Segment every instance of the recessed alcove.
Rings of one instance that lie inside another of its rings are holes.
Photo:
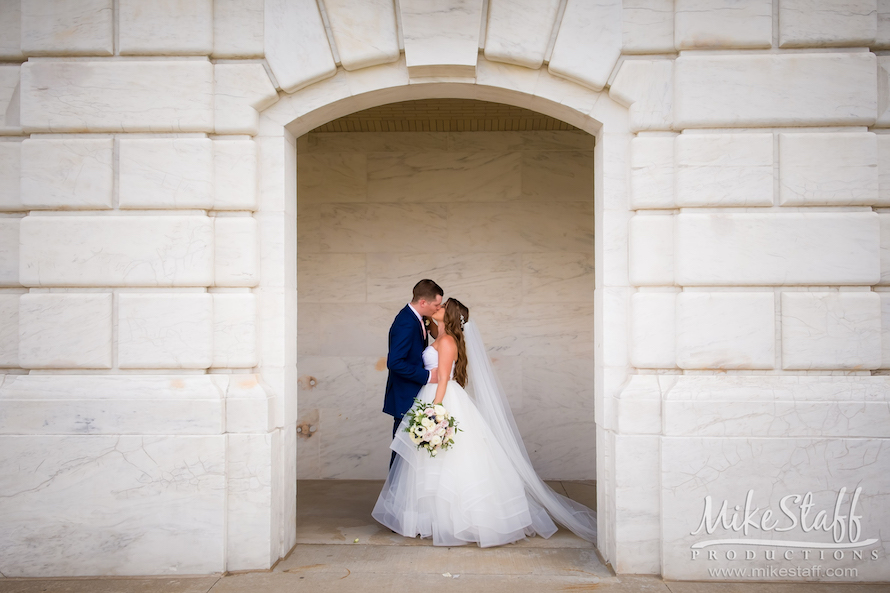
[[[393,317],[409,298],[412,285],[423,276],[438,280],[447,294],[467,304],[489,347],[536,470],[547,480],[595,480],[594,365],[594,137],[566,123],[534,111],[500,103],[438,98],[385,104],[329,121],[297,139],[298,433],[297,479],[383,479],[386,474],[391,418],[381,412],[386,375],[387,332]]]

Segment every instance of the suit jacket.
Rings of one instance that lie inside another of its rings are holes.
[[[422,353],[427,344],[420,322],[407,304],[396,316],[389,332],[389,347],[387,361],[388,374],[383,412],[397,418],[403,416],[412,406],[415,398],[424,384],[428,383],[429,371],[423,368]]]

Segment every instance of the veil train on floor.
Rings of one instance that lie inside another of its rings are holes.
[[[595,511],[556,492],[544,483],[534,470],[514,418],[508,401],[495,372],[476,324],[472,320],[463,326],[467,352],[469,382],[468,391],[479,411],[506,452],[522,480],[529,495],[547,510],[553,520],[587,541],[595,543],[597,532]]]

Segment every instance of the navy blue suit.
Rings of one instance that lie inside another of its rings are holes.
[[[396,419],[400,419],[410,410],[419,391],[429,381],[429,371],[423,368],[422,353],[427,344],[421,323],[407,304],[395,317],[389,333],[389,348],[387,360],[388,375],[383,412],[392,415]]]

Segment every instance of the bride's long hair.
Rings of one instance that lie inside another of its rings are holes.
[[[469,311],[467,307],[452,297],[445,304],[444,326],[445,332],[454,338],[457,346],[457,355],[455,363],[454,380],[463,387],[466,387],[468,378],[467,367],[467,359],[466,344],[463,329],[463,325],[469,321]]]

